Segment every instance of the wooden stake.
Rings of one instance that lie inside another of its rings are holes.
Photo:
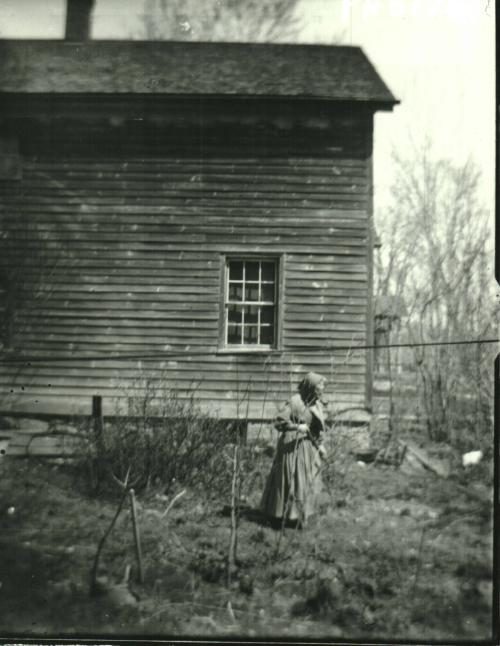
[[[165,511],[164,512],[161,516],[161,518],[165,518],[166,517],[176,501],[183,496],[186,492],[186,490],[183,490],[175,496],[169,504]]]
[[[97,448],[96,473],[91,473],[94,488],[97,491],[100,485],[104,471],[104,463],[103,465],[105,447],[104,444],[104,426],[102,408],[102,398],[99,394],[92,397],[92,414],[94,438]],[[91,471],[93,471],[92,464],[91,465]]]
[[[128,469],[124,484],[122,482],[123,493],[114,516],[106,531],[100,540],[97,549],[91,573],[90,593],[93,594],[96,592],[96,583],[99,559],[106,540],[111,532],[121,512],[127,496],[127,486],[130,469]]]
[[[231,529],[228,556],[227,586],[230,587],[233,570],[235,569],[237,542],[237,512],[236,505],[237,485],[238,469],[239,447],[237,442],[234,447],[233,466],[231,494]]]
[[[137,561],[138,564],[139,582],[142,583],[144,582],[144,578],[140,537],[139,529],[137,519],[136,505],[135,494],[134,489],[130,489],[129,494],[131,506],[132,521]]]

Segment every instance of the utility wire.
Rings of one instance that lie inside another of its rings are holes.
[[[51,356],[11,356],[0,358],[0,363],[25,364],[77,361],[99,362],[108,361],[158,361],[164,359],[170,359],[190,357],[229,356],[258,356],[262,354],[268,356],[279,356],[285,354],[305,354],[323,352],[327,354],[386,348],[402,348],[471,345],[479,345],[499,343],[500,339],[479,339],[475,340],[467,340],[432,342],[368,345],[361,345],[294,347],[289,347],[285,350],[253,350],[246,353],[235,349],[226,348],[220,351],[159,351],[152,353],[115,353],[92,355],[74,355],[57,357]]]

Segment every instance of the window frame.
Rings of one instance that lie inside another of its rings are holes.
[[[284,290],[284,254],[240,253],[233,252],[221,254],[220,259],[220,304],[219,327],[219,352],[226,353],[266,353],[282,349],[283,298]],[[228,319],[227,321],[229,281],[229,264],[233,261],[274,262],[276,267],[274,305],[274,344],[227,344],[227,337]]]

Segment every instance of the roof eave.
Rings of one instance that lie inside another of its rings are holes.
[[[314,102],[339,105],[355,105],[369,108],[374,111],[379,110],[392,111],[395,106],[400,104],[400,100],[395,98],[389,99],[369,99],[353,97],[333,97],[328,95],[288,94],[260,94],[256,93],[248,94],[212,93],[214,94],[191,93],[145,92],[100,92],[84,91],[66,92],[46,91],[42,92],[24,91],[4,91],[0,90],[0,97],[7,99],[23,99],[49,98],[66,99],[79,97],[122,98],[133,98],[154,100],[156,98],[166,100],[191,100],[248,101],[299,102]]]

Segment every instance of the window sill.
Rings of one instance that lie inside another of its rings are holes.
[[[225,355],[242,354],[262,354],[277,353],[281,351],[277,348],[269,346],[236,346],[232,347],[228,346],[225,346],[218,349],[217,354]]]

